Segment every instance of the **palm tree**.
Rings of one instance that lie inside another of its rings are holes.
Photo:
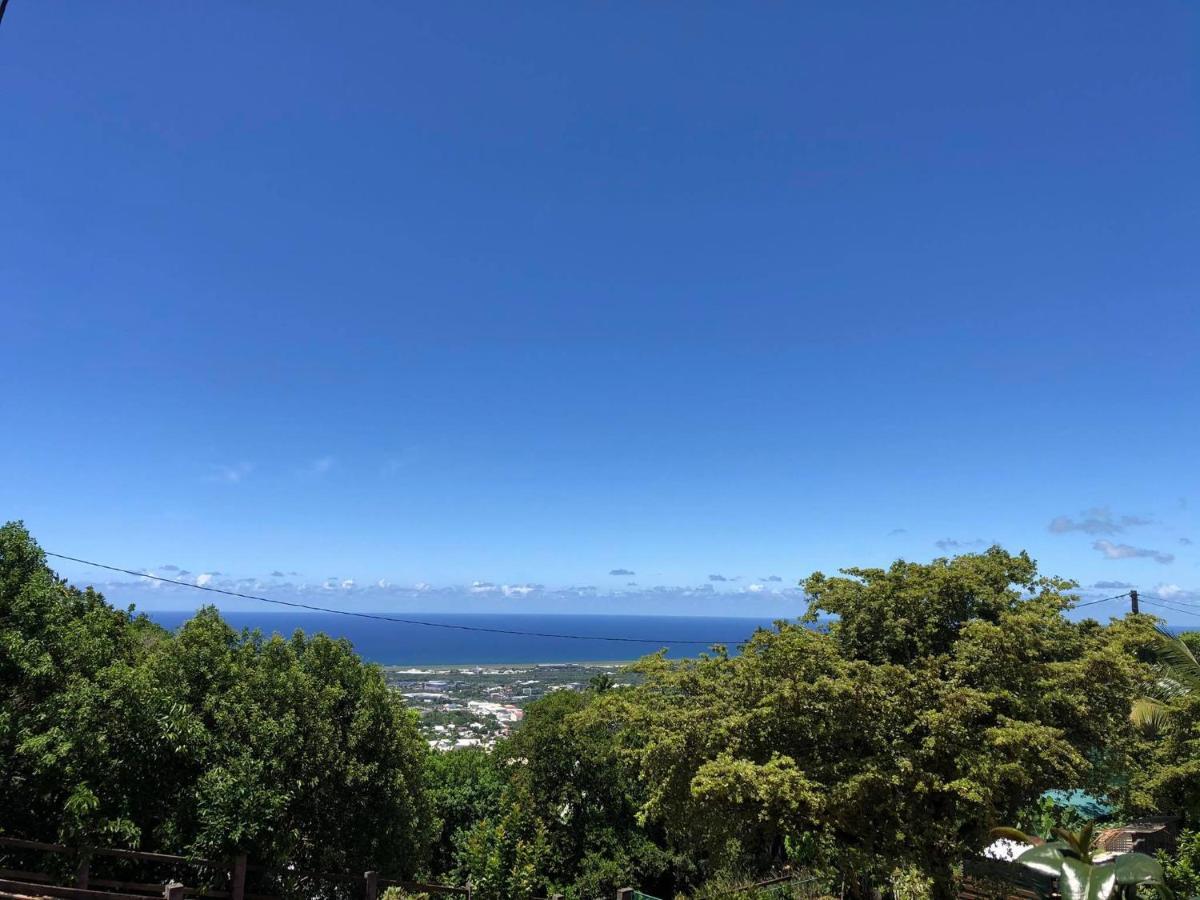
[[[1200,690],[1200,665],[1192,651],[1181,638],[1159,629],[1155,640],[1149,648],[1153,656],[1154,684],[1145,696],[1135,700],[1130,715],[1134,724],[1149,733],[1156,733],[1170,726],[1172,718],[1171,700]]]

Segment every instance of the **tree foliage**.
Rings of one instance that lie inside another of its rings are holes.
[[[336,871],[376,868],[409,875],[424,864],[432,821],[423,784],[426,751],[411,714],[386,686],[378,668],[363,664],[347,642],[298,633],[288,639],[232,630],[212,607],[202,610],[173,636],[134,614],[113,609],[95,591],[72,588],[52,573],[40,549],[17,522],[0,528],[0,795],[0,830],[27,836],[113,844],[219,857],[241,850],[260,862]]]
[[[1189,641],[1160,629],[1146,649],[1153,662],[1152,680],[1146,695],[1135,700],[1131,714],[1133,723],[1149,734],[1154,735],[1172,727],[1175,710],[1171,701],[1188,694],[1200,693],[1200,665]]]
[[[479,748],[464,748],[452,752],[431,754],[427,764],[428,791],[438,830],[432,853],[432,872],[442,874],[451,872],[456,867],[455,847],[475,824],[486,819],[493,820],[501,814],[501,795],[504,784],[502,767],[498,765],[494,756]]]
[[[888,569],[850,569],[835,578],[816,573],[804,583],[812,602],[804,621],[758,632],[735,656],[719,651],[696,660],[671,661],[658,654],[636,664],[644,682],[630,689],[554,696],[529,708],[527,721],[504,752],[506,822],[501,830],[494,821],[472,832],[474,860],[490,840],[547,848],[544,886],[587,896],[620,881],[656,885],[663,894],[730,873],[763,872],[786,864],[841,872],[846,884],[888,883],[899,870],[948,894],[956,864],[982,846],[989,828],[1031,806],[1048,787],[1085,787],[1101,793],[1127,793],[1131,754],[1142,749],[1129,718],[1130,702],[1146,685],[1150,669],[1138,658],[1155,638],[1150,617],[1134,617],[1108,626],[1067,620],[1072,583],[1039,575],[1032,559],[993,548],[983,553],[919,564],[900,561]],[[605,860],[609,881],[593,879]],[[806,627],[832,616],[826,629]]]
[[[537,888],[548,894],[558,890],[569,896],[595,896],[632,882],[648,885],[669,867],[666,856],[638,818],[636,773],[621,765],[609,731],[581,716],[598,694],[559,691],[529,707],[521,728],[498,751],[498,765],[507,776],[501,802],[505,815],[480,822],[468,837],[461,875],[471,878],[483,898],[519,897],[522,890],[534,888],[525,881],[525,859],[538,856]]]

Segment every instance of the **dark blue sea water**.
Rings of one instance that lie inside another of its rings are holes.
[[[364,659],[386,665],[608,661],[629,661],[666,647],[671,657],[696,656],[713,643],[724,643],[733,651],[759,627],[771,627],[772,620],[764,618],[652,616],[473,614],[395,614],[400,617],[445,625],[513,631],[579,635],[585,638],[540,637],[472,631],[465,628],[427,627],[332,614],[282,611],[238,612],[221,613],[232,626],[288,635],[297,630],[347,638]],[[159,624],[175,630],[192,613],[153,611],[146,613]],[[601,636],[646,639],[642,642],[596,640]],[[704,644],[687,644],[680,641],[700,641]],[[1172,627],[1172,632],[1191,630]]]
[[[288,635],[297,629],[347,638],[365,659],[387,665],[417,665],[477,663],[516,663],[631,660],[666,647],[672,657],[694,656],[704,651],[708,643],[725,643],[733,650],[736,643],[747,639],[757,627],[770,627],[772,620],[760,618],[570,615],[457,614],[395,614],[402,617],[446,625],[492,628],[513,631],[580,635],[588,639],[538,637],[470,631],[460,628],[427,627],[323,613],[271,611],[267,612],[222,612],[223,617],[235,628],[248,628]],[[146,614],[161,625],[174,630],[192,615],[184,612],[151,611]],[[646,639],[642,642],[619,642],[594,639],[601,636]],[[684,644],[679,641],[701,641],[705,644]]]

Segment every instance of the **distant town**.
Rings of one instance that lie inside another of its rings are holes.
[[[385,667],[385,676],[389,686],[403,694],[409,706],[420,712],[420,731],[432,750],[443,751],[472,747],[493,748],[497,741],[507,736],[524,715],[524,706],[550,693],[562,690],[581,691],[600,681],[612,687],[636,684],[641,679],[625,670],[625,663],[583,663],[519,664],[461,666]]]

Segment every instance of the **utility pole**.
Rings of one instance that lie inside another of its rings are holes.
[[[1131,602],[1131,610],[1133,614],[1139,614],[1139,599],[1137,590],[1131,590],[1129,594]]]

